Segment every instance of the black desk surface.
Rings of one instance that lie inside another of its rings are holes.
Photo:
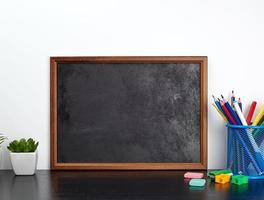
[[[264,199],[264,181],[252,181],[247,185],[239,186],[228,184],[222,185],[213,183],[208,178],[205,188],[189,188],[188,181],[183,178],[184,171],[157,171],[147,172],[143,171],[135,172],[125,172],[104,171],[100,172],[78,171],[38,171],[35,176],[15,176],[12,171],[0,170],[0,200],[36,200],[41,199],[45,200],[54,199],[72,199],[76,200],[80,199],[119,200],[144,200],[153,199],[157,200],[182,199],[211,199],[215,200],[232,199],[237,199],[241,200],[246,199]]]

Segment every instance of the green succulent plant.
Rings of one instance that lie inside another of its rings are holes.
[[[30,138],[27,140],[23,138],[18,141],[19,140],[15,140],[11,142],[10,142],[7,148],[12,152],[17,152],[15,153],[24,152],[35,152],[38,146],[39,142],[35,142],[32,138]]]

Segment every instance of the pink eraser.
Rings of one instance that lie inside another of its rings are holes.
[[[199,179],[203,178],[204,174],[202,173],[192,172],[188,172],[184,174],[184,178],[188,178],[193,179],[191,178],[195,179]]]

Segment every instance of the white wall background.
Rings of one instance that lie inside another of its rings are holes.
[[[161,55],[206,55],[209,59],[209,78],[208,83],[209,89],[208,96],[211,103],[211,94],[228,96],[233,88],[242,99],[246,108],[252,99],[263,105],[264,41],[264,2],[260,0],[183,0],[133,0],[129,1],[119,0],[47,0],[37,1],[33,0],[21,1],[1,1],[0,8],[0,132],[5,133],[10,140],[25,137],[32,137],[40,141],[38,169],[49,169],[49,56],[101,56],[146,55],[150,56]],[[221,168],[225,166],[226,155],[226,138],[224,124],[209,104],[208,115],[208,150],[209,168]],[[7,151],[2,147],[2,155],[1,168],[11,168]]]

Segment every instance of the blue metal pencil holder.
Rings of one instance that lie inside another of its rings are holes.
[[[228,152],[227,157],[227,167],[231,169],[234,174],[242,174],[247,176],[251,179],[264,179],[264,126],[243,126],[226,124],[228,131],[227,146]]]

